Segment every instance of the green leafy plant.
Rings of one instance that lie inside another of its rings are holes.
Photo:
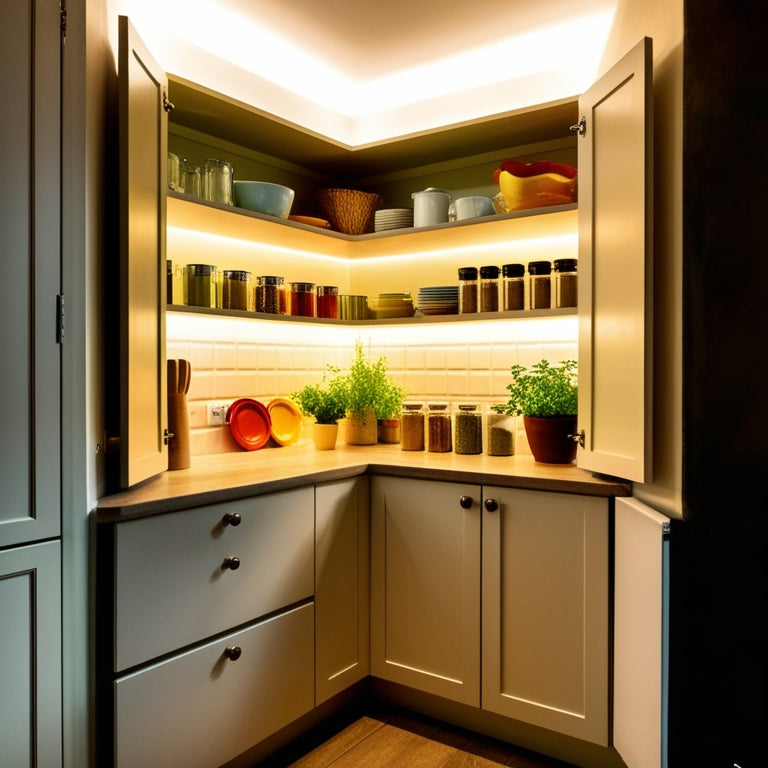
[[[291,394],[291,398],[305,415],[314,417],[318,424],[333,424],[345,416],[347,409],[347,396],[345,379],[341,376],[338,368],[328,365],[321,382],[317,384],[307,384],[301,389]]]
[[[357,341],[352,362],[345,377],[345,385],[347,397],[347,410],[349,415],[362,419],[372,407],[378,420],[398,418],[404,399],[404,389],[395,383],[388,372],[386,357],[382,356],[374,362],[369,359],[361,342]]]
[[[558,365],[551,365],[548,360],[544,359],[528,368],[520,365],[512,366],[510,370],[513,380],[506,388],[510,394],[509,400],[505,403],[494,407],[498,412],[513,415],[521,415],[537,417],[577,415],[578,395],[577,362],[573,360],[564,360]]]

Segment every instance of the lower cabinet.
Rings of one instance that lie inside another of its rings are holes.
[[[314,706],[313,663],[314,626],[313,605],[308,603],[134,673],[118,678],[114,685],[116,730],[115,739],[116,765],[120,768],[156,768],[160,765],[209,768],[225,763],[310,710]]]
[[[0,736],[1,764],[10,768],[56,767],[62,765],[61,642],[61,598],[60,545],[57,540],[0,550]]]
[[[601,745],[608,745],[608,538],[609,500],[576,495],[389,477],[372,477],[372,607],[371,669],[374,676]]]
[[[316,704],[320,704],[369,674],[369,528],[369,478],[364,477],[317,485],[315,491],[315,636]]]

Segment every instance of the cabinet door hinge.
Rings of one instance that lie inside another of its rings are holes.
[[[65,42],[66,38],[67,26],[67,11],[66,6],[64,0],[61,0],[60,5],[60,26],[62,42]]]
[[[56,296],[56,342],[62,345],[64,338],[65,318],[64,299],[63,293]]]

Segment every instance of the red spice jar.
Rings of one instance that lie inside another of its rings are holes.
[[[290,282],[290,316],[315,317],[315,310],[314,283],[304,282]]]
[[[319,318],[324,318],[339,319],[339,299],[337,286],[323,286],[319,285],[315,287],[316,295],[316,316]]]

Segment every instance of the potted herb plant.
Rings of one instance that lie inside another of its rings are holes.
[[[544,359],[528,368],[517,364],[509,369],[514,381],[506,387],[510,394],[509,400],[495,409],[499,412],[523,416],[526,434],[534,459],[542,463],[565,464],[572,463],[576,456],[577,445],[573,438],[576,430],[578,399],[577,361],[567,359],[553,366],[548,360]]]
[[[379,421],[390,422],[397,419],[404,399],[404,389],[396,384],[388,373],[386,357],[382,356],[375,361],[371,361],[365,351],[361,342],[357,341],[352,362],[345,378],[347,405],[346,442],[350,444],[367,445],[376,443],[379,438]]]
[[[298,406],[304,415],[314,417],[313,430],[313,440],[316,447],[321,450],[334,449],[338,434],[338,420],[345,416],[347,408],[346,388],[344,379],[337,368],[327,365],[325,373],[321,382],[317,384],[307,384],[302,389],[292,393],[291,398]]]

